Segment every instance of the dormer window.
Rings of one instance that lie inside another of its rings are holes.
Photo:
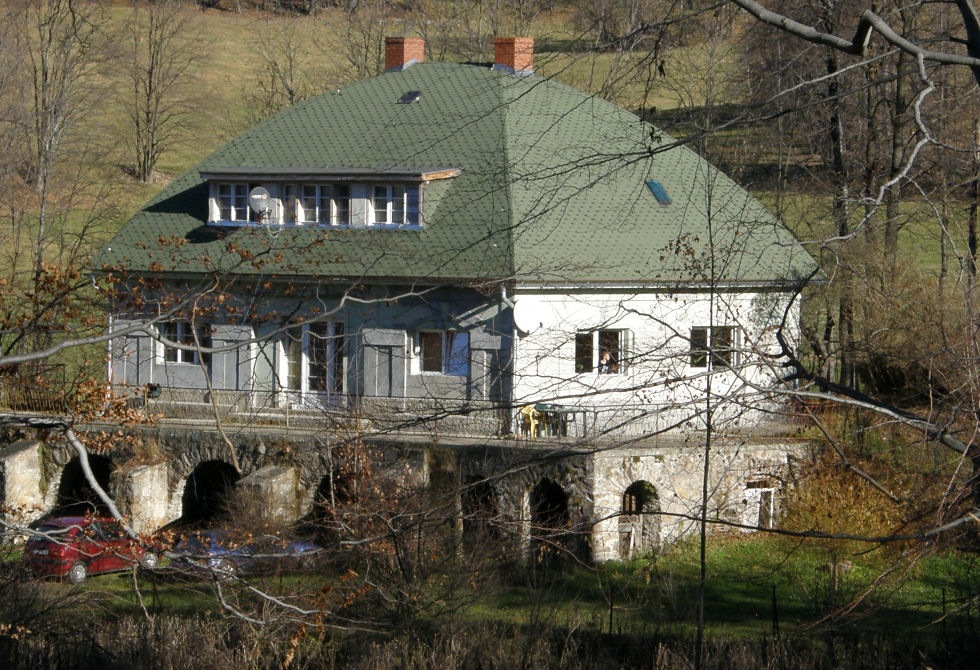
[[[461,172],[459,167],[426,169],[391,169],[349,168],[325,171],[310,169],[267,168],[263,169],[235,168],[200,172],[209,185],[208,222],[218,225],[239,225],[243,224],[364,228],[412,228],[422,226],[422,192],[428,182],[453,178]]]
[[[249,185],[240,183],[218,183],[217,191],[218,221],[237,221],[246,222],[250,220],[250,210],[248,201]]]
[[[373,186],[373,195],[372,202],[373,214],[370,223],[380,226],[392,226],[419,225],[419,187],[412,185],[384,185],[378,184]]]
[[[346,226],[351,224],[351,202],[350,186],[346,184],[304,184],[300,186],[290,185],[286,189],[288,193],[299,189],[300,196],[294,200],[287,198],[287,202],[292,202],[293,208],[287,207],[295,212],[294,223],[314,223],[331,225]]]

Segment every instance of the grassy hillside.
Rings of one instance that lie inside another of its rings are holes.
[[[153,183],[145,185],[130,178],[126,170],[133,162],[130,140],[132,130],[123,102],[130,93],[122,56],[102,71],[104,89],[96,113],[88,117],[82,130],[85,135],[104,142],[114,191],[120,198],[120,211],[128,216],[164,184],[266,114],[260,99],[269,76],[269,63],[277,60],[285,66],[283,53],[294,49],[295,79],[306,96],[336,88],[358,77],[345,51],[347,22],[341,9],[327,8],[314,17],[249,10],[239,13],[225,9],[201,9],[187,3],[178,9],[185,26],[181,36],[195,60],[183,78],[181,90],[190,108],[180,121],[178,137],[161,159]],[[536,39],[536,70],[541,74],[606,96],[629,109],[652,108],[669,109],[683,102],[677,87],[668,80],[654,80],[653,65],[642,60],[643,53],[625,57],[607,53],[590,53],[570,48],[576,37],[568,11],[555,11],[541,15],[530,32]],[[108,30],[120,49],[131,39],[128,26],[134,12],[129,4],[110,5]],[[705,53],[695,45],[677,48],[675,62],[688,62],[695,69]],[[385,35],[409,35],[418,33],[395,17],[385,28]],[[447,60],[466,60],[471,52],[446,53]],[[492,44],[483,49],[481,60],[492,61]]]

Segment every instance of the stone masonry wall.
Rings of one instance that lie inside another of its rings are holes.
[[[372,442],[363,452],[373,458],[372,469],[391,485],[448,490],[460,504],[467,489],[478,485],[488,492],[492,518],[513,557],[529,558],[539,533],[548,532],[579,557],[601,561],[625,558],[628,541],[630,553],[650,551],[695,531],[700,507],[705,450],[696,443],[587,450],[562,444],[486,438],[453,443],[392,439]],[[180,517],[184,487],[197,466],[210,461],[240,465],[240,492],[260,500],[264,517],[286,523],[307,514],[324,479],[337,468],[344,451],[361,442],[323,432],[250,431],[223,436],[208,427],[158,427],[141,430],[140,439],[156,441],[161,462],[119,465],[133,454],[109,454],[115,462],[110,491],[139,532],[149,532]],[[728,442],[718,439],[710,452],[708,517],[716,522],[711,529],[744,529],[762,518],[757,508],[762,500],[771,501],[784,484],[794,457],[803,457],[808,446],[792,442]],[[11,445],[0,451],[6,504],[49,509],[55,502],[51,496],[72,453],[61,445]],[[641,489],[645,514],[624,515],[624,493]],[[534,500],[545,490],[564,506],[559,523],[548,504]],[[226,438],[234,445],[234,460]],[[760,496],[760,488],[774,494]]]

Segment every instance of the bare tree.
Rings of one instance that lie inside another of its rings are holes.
[[[785,31],[801,39],[826,46],[843,53],[859,56],[864,54],[876,32],[889,44],[917,58],[941,64],[967,66],[980,83],[980,17],[972,0],[951,0],[950,4],[954,5],[962,16],[963,37],[943,35],[942,42],[951,45],[963,44],[966,50],[966,55],[937,51],[899,34],[887,21],[870,9],[863,12],[854,30],[854,37],[850,40],[838,36],[838,28],[824,29],[796,20],[790,16],[771,11],[753,0],[731,0],[761,21]]]
[[[101,146],[83,136],[82,124],[97,93],[96,68],[101,61],[103,18],[94,5],[65,2],[29,2],[25,6],[6,8],[0,62],[0,98],[3,108],[5,151],[0,179],[5,190],[3,228],[4,288],[0,293],[0,348],[4,355],[48,348],[62,336],[67,317],[88,313],[91,296],[82,269],[93,248],[100,243],[107,219],[107,189],[96,173],[102,162]],[[73,372],[63,376],[65,385],[75,378]]]
[[[355,0],[345,5],[344,48],[347,59],[353,68],[352,79],[356,79],[377,74],[382,68],[384,60],[384,38],[390,31],[392,25],[396,20],[398,13],[395,3],[388,0]]]
[[[130,20],[124,28],[128,45],[124,59],[130,88],[125,104],[131,125],[136,177],[144,182],[150,181],[161,157],[179,138],[180,124],[188,109],[188,102],[182,91],[187,79],[188,69],[199,59],[193,45],[197,40],[191,32],[191,24],[177,3],[163,2],[135,6]]]
[[[552,0],[483,0],[482,4],[487,14],[492,33],[499,36],[508,35],[529,35],[532,26],[539,15],[551,7]]]
[[[90,86],[100,54],[98,41],[104,23],[98,8],[69,0],[39,0],[28,3],[24,12],[11,8],[6,16],[10,28],[8,35],[14,40],[15,50],[23,59],[20,65],[27,74],[28,112],[22,118],[24,124],[20,129],[26,139],[27,160],[21,167],[25,181],[34,188],[36,200],[33,206],[38,211],[31,258],[35,285],[41,282],[50,244],[48,227],[49,207],[58,189],[55,172],[78,122],[89,111],[94,89]]]
[[[315,38],[307,32],[308,26],[292,21],[276,33],[262,25],[258,30],[263,36],[258,42],[258,50],[262,60],[263,73],[257,78],[255,86],[249,88],[246,95],[254,101],[249,107],[252,120],[259,121],[308,97],[314,89],[313,69],[309,52],[309,41]]]

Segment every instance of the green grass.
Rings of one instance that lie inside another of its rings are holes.
[[[965,607],[980,571],[975,555],[952,553],[930,557],[908,567],[898,555],[876,551],[843,557],[837,589],[833,588],[828,555],[822,547],[760,536],[712,539],[708,547],[704,618],[710,633],[726,637],[749,637],[773,634],[775,626],[781,634],[823,627],[893,633],[905,630],[924,631],[938,628],[945,611],[959,627],[975,622]],[[655,630],[691,634],[696,622],[699,565],[695,544],[682,542],[661,555],[627,563],[612,563],[589,569],[579,567],[538,573],[532,585],[515,580],[506,588],[488,591],[468,608],[471,616],[509,623],[524,623],[539,619],[565,625],[573,622],[603,632],[641,634]]]
[[[708,546],[704,617],[709,634],[726,638],[747,638],[820,629],[851,630],[892,635],[907,631],[919,634],[945,629],[966,630],[977,625],[974,587],[980,577],[980,556],[952,551],[909,562],[894,550],[870,550],[839,557],[842,566],[836,590],[832,586],[829,554],[821,545],[759,535],[711,539]],[[459,594],[465,619],[493,625],[520,626],[534,624],[581,629],[604,633],[642,635],[653,633],[692,634],[696,623],[699,568],[696,542],[681,542],[656,555],[624,563],[614,562],[590,567],[566,564],[558,568],[512,567],[475,590]],[[176,579],[162,572],[156,576],[141,572],[138,581],[128,572],[90,577],[80,588],[96,597],[99,609],[115,616],[143,616],[144,610],[151,615],[192,616],[220,609],[212,580]],[[330,574],[285,574],[248,577],[247,583],[265,592],[293,597],[328,590],[338,582]],[[241,585],[225,583],[222,588],[238,602],[257,606],[257,598]],[[52,590],[75,588],[52,581],[46,587]]]
[[[210,612],[217,612],[222,609],[216,583],[210,577],[176,576],[163,570],[156,573],[140,570],[134,579],[133,571],[127,571],[90,576],[80,585],[70,585],[54,580],[45,580],[44,587],[53,594],[77,588],[93,597],[86,601],[86,606],[94,605],[91,616],[136,617],[159,615],[181,617],[194,617]],[[223,598],[247,611],[252,608],[260,609],[259,598],[246,587],[250,586],[263,592],[292,601],[302,600],[301,594],[313,594],[333,580],[324,575],[283,573],[251,576],[242,581],[230,580],[221,584]]]

